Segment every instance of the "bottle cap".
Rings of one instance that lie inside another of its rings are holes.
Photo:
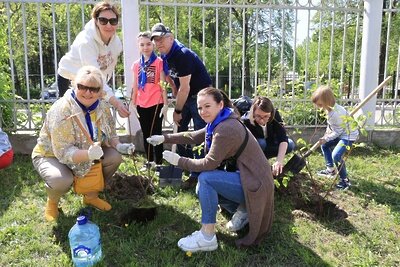
[[[87,223],[87,219],[86,216],[79,216],[76,221],[77,221],[78,225],[82,225]]]

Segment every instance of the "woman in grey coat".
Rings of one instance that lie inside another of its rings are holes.
[[[198,112],[207,125],[205,128],[196,131],[152,136],[147,139],[150,144],[157,145],[163,142],[181,144],[194,144],[204,142],[206,154],[203,159],[194,159],[182,157],[170,151],[164,151],[163,156],[168,162],[187,170],[200,172],[198,183],[198,194],[202,210],[201,229],[179,240],[178,245],[182,250],[194,252],[199,251],[211,251],[217,249],[218,245],[215,230],[216,216],[218,208],[218,197],[220,196],[237,203],[247,212],[246,216],[238,216],[234,214],[233,219],[248,218],[249,226],[249,233],[243,238],[236,241],[237,246],[248,246],[259,243],[265,235],[270,231],[273,219],[274,197],[274,186],[271,167],[254,137],[240,121],[238,115],[233,112],[233,106],[226,94],[217,89],[209,87],[200,91],[197,98]],[[237,171],[231,171],[221,170],[220,164],[236,155],[236,163]],[[237,153],[244,142],[244,147],[239,156]],[[240,209],[236,213],[241,213]]]

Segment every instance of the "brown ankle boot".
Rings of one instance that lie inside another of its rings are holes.
[[[107,211],[111,210],[112,206],[107,202],[97,197],[93,198],[89,198],[86,196],[84,196],[83,201],[84,204],[93,206],[94,207],[98,209],[103,211]]]
[[[50,222],[55,220],[57,219],[59,214],[58,207],[58,201],[55,201],[48,198],[45,210],[45,216],[46,220]]]

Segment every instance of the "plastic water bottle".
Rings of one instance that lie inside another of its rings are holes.
[[[70,230],[68,236],[71,250],[72,260],[75,266],[79,267],[84,266],[92,266],[101,259],[102,255],[100,234],[99,229],[97,225],[88,220],[86,216],[79,216],[76,221],[76,223]]]

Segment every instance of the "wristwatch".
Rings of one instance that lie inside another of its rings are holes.
[[[175,108],[174,111],[175,113],[180,114],[182,113],[182,110],[179,110]]]

